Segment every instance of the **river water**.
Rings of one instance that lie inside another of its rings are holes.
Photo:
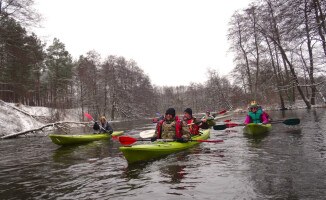
[[[48,136],[37,136],[0,141],[0,199],[154,199],[294,199],[326,199],[326,109],[304,110],[277,112],[269,112],[274,120],[286,118],[301,118],[301,125],[291,127],[283,124],[274,124],[270,132],[258,138],[251,138],[243,134],[240,127],[219,131],[211,129],[211,139],[223,139],[224,143],[202,143],[188,150],[173,154],[156,160],[132,164],[128,164],[119,149],[121,145],[117,140],[106,140],[68,147],[61,147],[51,142]],[[112,123],[114,130],[124,130],[127,136],[138,137],[140,131],[155,128],[150,120],[123,122]],[[245,114],[234,114],[231,122],[240,123],[244,121]],[[89,128],[83,132],[93,132]]]

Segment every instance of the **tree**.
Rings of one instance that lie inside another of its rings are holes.
[[[71,107],[72,84],[73,71],[74,65],[72,61],[72,58],[68,51],[65,50],[65,45],[56,38],[54,38],[53,42],[54,43],[47,48],[47,55],[45,60],[46,66],[46,72],[48,76],[48,81],[47,83],[49,87],[51,105],[55,108],[62,108]]]

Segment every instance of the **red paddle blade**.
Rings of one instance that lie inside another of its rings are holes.
[[[116,136],[112,136],[113,140],[117,140],[119,138]]]
[[[119,138],[119,142],[123,145],[129,145],[134,143],[138,140],[137,139],[130,137],[124,136],[120,136]]]
[[[223,122],[230,122],[232,120],[230,119],[226,120]]]
[[[87,113],[84,113],[84,115],[88,118],[92,120],[93,119],[91,115]]]
[[[228,112],[225,110],[221,111],[218,113],[221,114]]]
[[[195,141],[202,142],[207,142],[214,143],[223,142],[223,140],[197,140]]]
[[[232,123],[226,123],[228,124],[224,124],[228,127],[233,127],[238,125],[240,124]]]

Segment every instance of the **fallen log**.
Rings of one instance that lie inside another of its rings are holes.
[[[32,132],[39,131],[43,130],[44,128],[52,126],[52,127],[56,126],[60,124],[66,124],[70,123],[77,124],[82,124],[86,125],[90,123],[88,122],[81,122],[67,121],[63,121],[65,122],[60,122],[50,123],[40,127],[34,129],[23,131],[20,132],[7,135],[1,137],[1,139],[7,139],[17,137],[17,136]]]

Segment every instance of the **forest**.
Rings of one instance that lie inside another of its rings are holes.
[[[161,86],[153,85],[150,79],[134,59],[128,60],[121,56],[109,55],[102,59],[100,54],[93,50],[74,59],[59,38],[54,38],[51,44],[47,44],[40,40],[36,34],[29,30],[40,23],[41,17],[33,8],[34,1],[16,0],[0,0],[0,99],[9,102],[19,103],[32,106],[41,106],[55,108],[63,111],[72,108],[81,108],[82,113],[87,112],[93,115],[105,115],[112,119],[130,119],[146,117],[151,117],[157,112],[163,113],[169,107],[174,107],[178,112],[182,112],[186,107],[191,107],[194,112],[202,112],[208,108],[216,111],[225,109],[229,110],[246,107],[250,101],[255,100],[263,105],[272,107],[276,109],[287,109],[301,100],[308,109],[315,105],[326,103],[325,75],[326,53],[326,1],[320,0],[260,0],[254,1],[246,8],[235,12],[229,21],[228,38],[230,45],[230,50],[234,55],[234,69],[229,75],[221,77],[215,69],[207,70],[208,79],[204,82],[177,86]]]

